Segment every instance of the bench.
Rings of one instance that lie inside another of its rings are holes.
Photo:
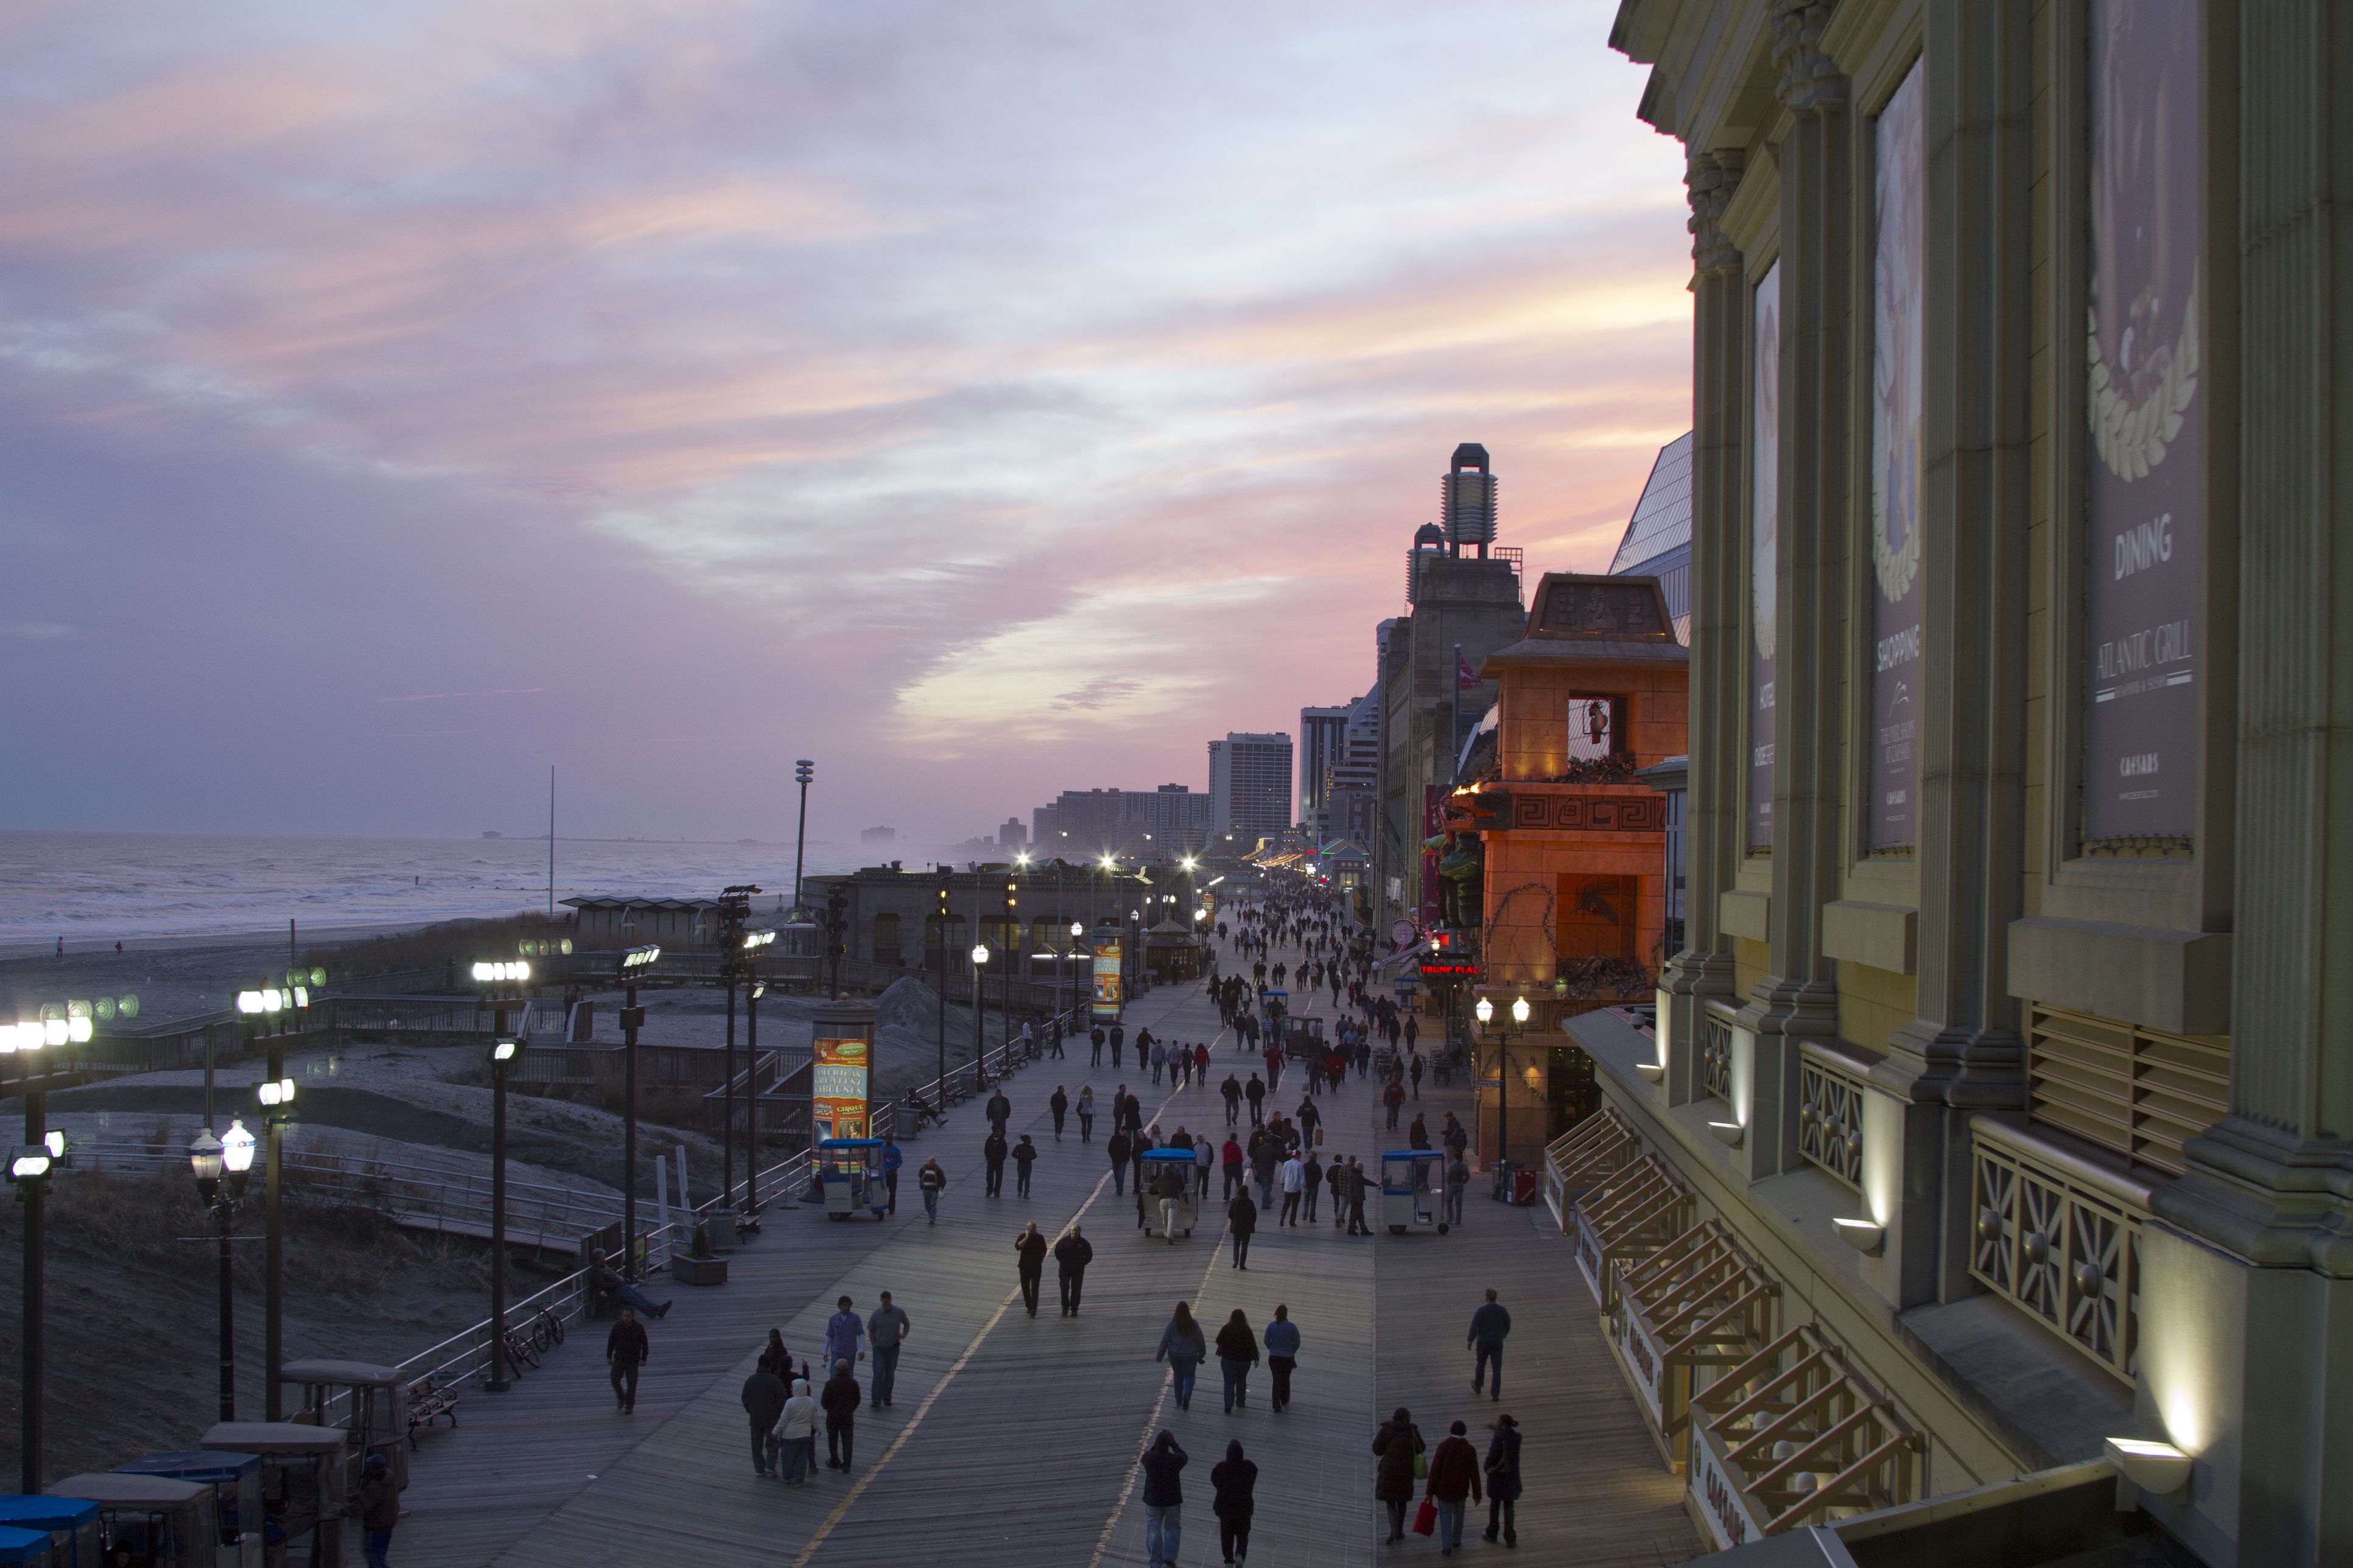
[[[407,1415],[407,1431],[413,1451],[417,1446],[417,1433],[420,1427],[428,1427],[437,1417],[447,1416],[453,1430],[458,1426],[459,1396],[452,1391],[438,1385],[431,1378],[422,1378],[410,1385]]]

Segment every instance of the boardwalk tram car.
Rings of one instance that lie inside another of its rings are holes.
[[[1391,1234],[1403,1235],[1413,1229],[1432,1229],[1443,1236],[1450,1228],[1441,1216],[1444,1194],[1444,1152],[1436,1150],[1388,1151],[1380,1156],[1381,1182],[1381,1217]]]
[[[57,1497],[89,1500],[98,1508],[101,1550],[110,1557],[118,1551],[128,1552],[131,1563],[148,1568],[244,1568],[241,1547],[223,1545],[213,1487],[156,1475],[87,1472],[58,1482]]]
[[[116,1474],[163,1477],[211,1488],[214,1494],[216,1519],[222,1546],[218,1560],[221,1568],[262,1568],[264,1542],[262,1485],[263,1462],[258,1455],[246,1452],[173,1451],[151,1454],[117,1467]]]
[[[825,1209],[829,1220],[846,1219],[864,1207],[879,1219],[885,1217],[888,1206],[887,1184],[881,1171],[885,1149],[884,1140],[870,1138],[818,1140],[817,1146],[816,1178],[821,1186]]]
[[[1172,1242],[1176,1233],[1189,1237],[1198,1220],[1196,1184],[1197,1154],[1193,1149],[1163,1147],[1149,1150],[1143,1155],[1139,1180],[1143,1192],[1143,1228],[1148,1237],[1162,1225],[1161,1199],[1157,1193],[1163,1175],[1171,1174],[1182,1184],[1172,1220],[1164,1233]]]
[[[98,1568],[101,1562],[100,1506],[86,1499],[29,1495],[0,1496],[0,1563],[26,1563],[47,1568]],[[18,1533],[37,1537],[37,1542],[16,1540]],[[35,1547],[45,1543],[46,1552]]]
[[[345,1434],[337,1429],[299,1423],[227,1422],[209,1427],[202,1436],[206,1449],[258,1456],[260,1461],[260,1489],[265,1520],[273,1516],[290,1550],[299,1554],[307,1540],[309,1568],[338,1568],[343,1560],[343,1510],[350,1490]],[[412,1399],[411,1417],[419,1413]]]

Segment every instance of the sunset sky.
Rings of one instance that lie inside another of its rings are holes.
[[[792,758],[818,759],[812,828],[961,838],[1070,787],[1206,784],[1205,741],[1229,729],[1294,729],[1301,704],[1346,701],[1370,684],[1376,621],[1400,609],[1403,553],[1458,440],[1483,440],[1502,478],[1502,535],[1537,570],[1605,565],[1658,447],[1689,426],[1688,255],[1676,148],[1633,120],[1643,73],[1607,49],[1611,0],[1290,0],[1284,4],[691,4],[679,0],[154,5],[34,0],[0,12],[0,716],[40,762],[11,770],[0,827],[431,833],[534,828],[551,762],[563,771],[567,833],[789,836]]]

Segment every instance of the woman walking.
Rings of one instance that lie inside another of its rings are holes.
[[[1484,1539],[1492,1542],[1500,1539],[1508,1547],[1516,1547],[1515,1503],[1522,1491],[1520,1457],[1522,1438],[1514,1417],[1507,1413],[1500,1415],[1493,1426],[1493,1433],[1484,1462],[1490,1508],[1489,1519]]]
[[[1467,1501],[1482,1500],[1479,1456],[1467,1438],[1467,1425],[1457,1419],[1430,1458],[1425,1495],[1436,1502],[1441,1555],[1451,1555],[1461,1544]]]
[[[1223,1560],[1229,1566],[1246,1563],[1254,1498],[1257,1466],[1244,1457],[1243,1446],[1237,1439],[1229,1443],[1225,1459],[1211,1469],[1210,1479],[1214,1490],[1213,1511],[1218,1521]]]
[[[1390,1529],[1384,1543],[1396,1543],[1404,1538],[1406,1510],[1412,1499],[1416,1458],[1426,1447],[1406,1406],[1396,1408],[1391,1418],[1381,1426],[1373,1440],[1372,1450],[1377,1459],[1375,1497],[1388,1507]]]
[[[1229,1414],[1238,1405],[1247,1405],[1247,1380],[1250,1369],[1260,1359],[1260,1347],[1242,1310],[1237,1308],[1217,1335],[1216,1346],[1223,1375],[1225,1412]]]
[[[1300,1329],[1288,1318],[1287,1305],[1278,1304],[1273,1312],[1273,1319],[1263,1335],[1272,1383],[1271,1409],[1277,1413],[1283,1411],[1292,1402],[1291,1381],[1302,1339]]]
[[[1091,1084],[1082,1087],[1075,1105],[1076,1113],[1078,1117],[1082,1143],[1092,1142],[1092,1128],[1095,1114],[1093,1091]]]
[[[1163,1429],[1138,1462],[1145,1474],[1143,1500],[1145,1508],[1145,1542],[1151,1568],[1175,1568],[1181,1538],[1181,1471],[1189,1459],[1170,1431]]]
[[[1176,1400],[1179,1408],[1188,1411],[1199,1363],[1208,1356],[1208,1347],[1204,1336],[1187,1302],[1180,1300],[1176,1303],[1171,1319],[1164,1330],[1155,1359],[1166,1361],[1171,1368]]]
[[[1257,1206],[1246,1187],[1236,1194],[1229,1205],[1228,1218],[1232,1240],[1233,1268],[1247,1270],[1247,1258],[1250,1238],[1254,1232]]]

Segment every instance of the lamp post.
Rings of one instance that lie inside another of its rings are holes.
[[[1078,969],[1076,961],[1085,949],[1082,941],[1085,929],[1082,923],[1074,921],[1069,926],[1071,964],[1071,975],[1069,1000],[1066,1010],[1072,1014],[1072,1028],[1078,1023],[1076,1003],[1079,988],[1077,984]]]
[[[1023,949],[1018,926],[1018,880],[1009,879],[1006,884],[1005,903],[1005,927],[1002,932],[1001,946],[1007,960],[1004,976],[1000,1016],[1002,1038],[1008,1043],[1009,1054],[1011,992],[1018,960]]]
[[[937,922],[938,979],[936,1035],[937,1062],[934,1093],[939,1101],[934,1108],[936,1112],[944,1113],[945,1109],[945,1057],[944,1052],[945,1016],[948,963],[948,931],[953,872],[943,872],[937,889]]]
[[[638,1232],[636,1212],[638,1175],[637,1152],[637,1113],[638,1110],[637,1059],[638,1036],[644,1020],[644,1010],[638,1001],[638,983],[660,955],[658,944],[629,949],[619,954],[618,968],[625,993],[620,1020],[624,1035],[625,1107],[623,1279],[634,1282],[639,1279]]]
[[[284,1418],[280,1371],[283,1363],[283,1270],[282,1173],[283,1133],[292,1116],[295,1084],[284,1072],[284,1047],[289,1035],[302,1033],[299,1026],[310,1005],[309,983],[324,983],[324,971],[289,971],[286,986],[270,985],[237,993],[237,1010],[266,1041],[266,1075],[257,1091],[265,1124],[265,1418],[273,1422]]]
[[[519,1041],[497,1037],[491,1047],[490,1060],[493,1082],[493,1093],[490,1376],[485,1386],[489,1392],[505,1393],[511,1389],[512,1381],[506,1348],[506,1259],[505,1233],[506,1160],[506,1086],[508,1068],[517,1053]]]
[[[757,1002],[766,988],[756,977],[756,959],[760,951],[774,942],[776,933],[771,929],[745,932],[740,953],[745,976],[747,1038],[744,1213],[757,1213],[758,1064],[757,1047]]]
[[[236,1421],[233,1271],[231,1226],[235,1206],[245,1194],[257,1142],[239,1121],[233,1120],[227,1138],[216,1137],[208,1124],[189,1145],[190,1163],[199,1197],[214,1217],[217,1226],[218,1419],[223,1423]]]
[[[982,984],[985,967],[989,959],[990,951],[984,942],[975,945],[969,953],[973,965],[976,1095],[987,1084],[983,1060],[985,1047],[982,1020],[984,1014]]]
[[[813,761],[804,759],[796,761],[796,778],[799,791],[798,825],[797,830],[796,872],[793,905],[796,913],[801,909],[807,794],[813,776]]]
[[[24,1095],[25,1142],[9,1154],[6,1174],[26,1211],[22,1276],[20,1492],[35,1495],[43,1489],[44,1436],[46,1189],[54,1162],[64,1155],[64,1136],[46,1129],[45,1091],[28,1067]],[[0,1027],[0,1053],[23,1057],[45,1048],[89,1042],[95,1027],[88,1004],[43,1005],[37,1018]]]
[[[752,897],[761,889],[747,884],[724,887],[720,897],[720,973],[727,994],[723,1098],[723,1211],[733,1208],[735,1051],[735,984],[743,967],[743,941]]]
[[[1498,1161],[1508,1161],[1508,1079],[1509,1066],[1508,1043],[1513,1031],[1507,1028],[1497,1034],[1498,1068]],[[1530,1016],[1530,1005],[1524,994],[1514,1001],[1510,1009],[1514,1026],[1524,1028]],[[1494,1012],[1493,1001],[1482,995],[1472,1009],[1482,1030],[1492,1022]]]

